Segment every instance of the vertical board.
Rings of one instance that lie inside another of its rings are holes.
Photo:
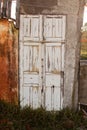
[[[29,87],[23,87],[23,99],[22,103],[23,101],[23,106],[28,106],[29,104]]]

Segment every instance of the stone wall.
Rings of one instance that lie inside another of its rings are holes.
[[[80,63],[80,71],[79,84],[79,102],[83,104],[87,104],[87,61],[82,60]]]
[[[20,13],[23,14],[62,14],[66,15],[67,19],[66,30],[66,35],[65,52],[65,56],[64,61],[65,59],[64,76],[64,107],[68,106],[72,107],[76,107],[78,102],[78,73],[79,63],[80,55],[79,57],[80,47],[80,41],[79,43],[80,35],[80,31],[82,24],[83,18],[84,0],[31,0],[24,0],[26,1],[21,0],[20,3]]]

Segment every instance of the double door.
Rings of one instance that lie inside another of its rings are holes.
[[[22,106],[28,105],[32,107],[34,109],[38,108],[42,106],[43,107],[47,109],[45,110],[58,110],[62,108],[63,100],[63,81],[64,61],[64,52],[65,32],[65,27],[66,17],[62,15],[21,15],[20,20],[20,37],[19,41],[20,53],[19,59],[20,75],[20,101]]]

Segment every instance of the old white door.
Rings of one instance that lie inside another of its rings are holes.
[[[21,15],[20,22],[20,101],[22,106],[27,105],[31,106],[33,108],[37,108],[41,106],[42,106],[48,110],[58,110],[62,108],[63,98],[63,80],[64,62],[64,51],[65,33],[65,29],[66,17],[62,15],[48,15],[44,16],[40,15]]]

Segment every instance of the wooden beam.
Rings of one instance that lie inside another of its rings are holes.
[[[16,27],[19,28],[20,15],[20,0],[15,1],[17,2],[16,5]]]
[[[11,10],[12,0],[8,0],[8,4],[7,11],[8,18],[12,17],[11,16]]]
[[[2,13],[2,17],[7,17],[6,11],[7,9],[7,4],[8,0],[3,0],[3,4]]]

